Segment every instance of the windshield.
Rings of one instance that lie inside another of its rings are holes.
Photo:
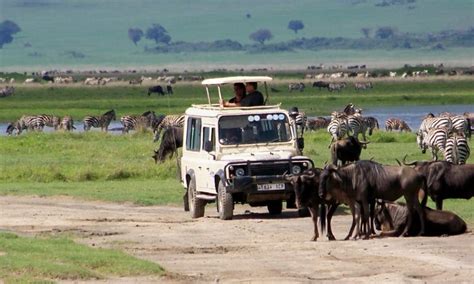
[[[219,142],[223,145],[246,144],[277,142],[287,142],[291,140],[291,134],[290,127],[287,116],[283,113],[274,113],[270,114],[258,114],[221,117],[219,121]]]

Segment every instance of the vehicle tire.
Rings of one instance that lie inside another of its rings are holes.
[[[270,214],[271,215],[276,215],[281,214],[282,210],[282,201],[280,200],[276,200],[278,201],[272,201],[268,202],[267,207]]]
[[[217,205],[220,219],[224,220],[228,220],[232,219],[233,215],[233,201],[232,194],[228,193],[222,181],[220,181],[218,187],[218,196]]]
[[[189,206],[189,202],[188,191],[187,189],[183,197],[183,203],[184,211],[186,212],[190,211]]]
[[[191,213],[191,217],[194,218],[199,218],[204,216],[205,210],[206,201],[196,198],[196,182],[194,178],[193,177],[190,181],[188,188],[188,198],[189,210]]]

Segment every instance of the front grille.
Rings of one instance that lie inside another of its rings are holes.
[[[283,164],[274,164],[268,165],[270,164],[265,164],[251,165],[250,167],[250,171],[249,175],[255,176],[266,175],[282,175],[286,173],[290,173],[291,171],[290,170],[289,163],[285,163]]]

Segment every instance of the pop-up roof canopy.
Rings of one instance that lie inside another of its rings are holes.
[[[202,81],[202,85],[216,85],[231,84],[235,83],[260,82],[267,82],[272,81],[272,78],[267,76],[235,76],[231,77],[227,77],[217,78],[207,79]]]
[[[207,79],[202,81],[202,85],[206,85],[206,91],[209,105],[212,106],[211,102],[209,90],[209,86],[213,85],[217,86],[219,98],[219,101],[222,101],[222,96],[220,87],[221,85],[239,83],[243,83],[254,82],[258,83],[263,82],[265,86],[265,92],[268,99],[268,92],[267,88],[266,83],[272,81],[272,78],[267,76],[234,76],[232,77],[227,77]]]

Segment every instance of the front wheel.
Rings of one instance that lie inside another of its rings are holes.
[[[218,200],[217,205],[220,219],[224,220],[228,220],[232,219],[233,215],[233,201],[232,194],[228,193],[226,189],[222,180],[219,182],[218,189]]]
[[[278,201],[272,201],[268,202],[267,207],[270,214],[271,215],[276,215],[281,214],[282,210],[282,201],[280,200],[276,200]]]
[[[188,198],[189,210],[191,213],[191,217],[194,218],[199,218],[204,216],[205,210],[206,201],[198,198],[196,196],[196,182],[194,177],[190,181],[188,188],[188,195],[187,193]]]

